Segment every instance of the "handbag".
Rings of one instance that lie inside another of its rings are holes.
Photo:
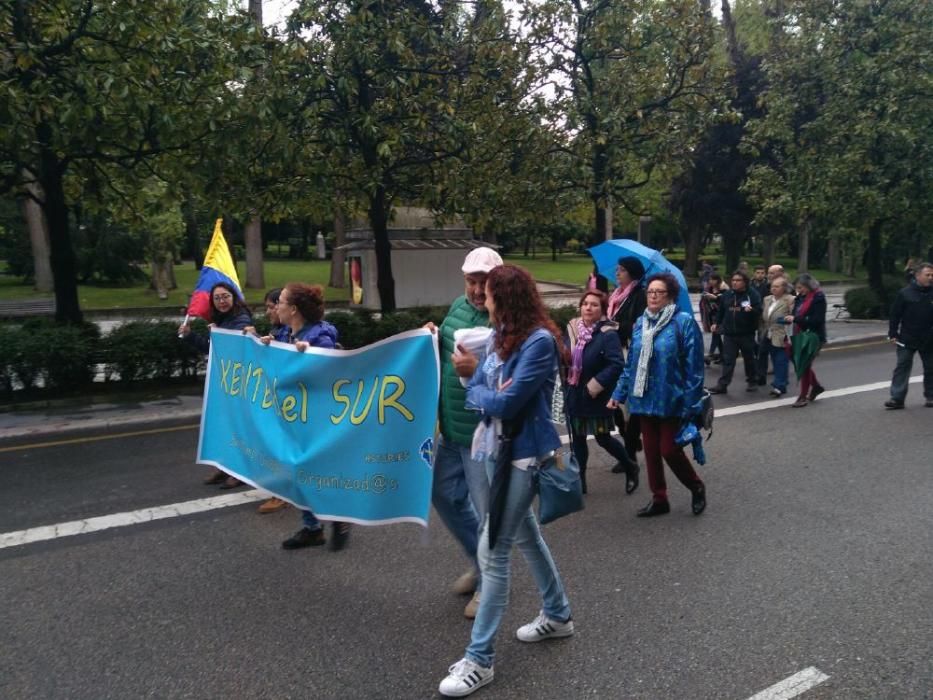
[[[542,524],[546,524],[565,516],[585,509],[579,467],[573,453],[570,449],[566,455],[556,455],[548,459],[534,471],[534,475],[539,504],[538,520]]]

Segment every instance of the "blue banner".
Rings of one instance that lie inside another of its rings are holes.
[[[413,330],[353,351],[310,348],[302,354],[290,345],[275,342],[266,347],[255,338],[236,331],[212,330],[197,462],[215,466],[254,486],[265,489],[299,507],[311,509],[319,518],[369,524],[416,522],[427,526],[432,482],[432,455],[439,394],[439,359],[436,340],[428,330]]]

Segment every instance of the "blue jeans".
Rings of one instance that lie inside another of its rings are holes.
[[[774,369],[774,375],[772,385],[777,389],[783,391],[787,391],[788,381],[789,360],[783,345],[775,346],[767,338],[762,344],[762,349],[766,348]]]
[[[571,611],[558,571],[547,546],[542,537],[531,505],[535,495],[532,471],[512,467],[503,518],[495,547],[490,551],[488,536],[488,519],[484,517],[484,526],[481,534],[478,555],[483,581],[483,593],[465,656],[481,666],[490,667],[495,662],[494,641],[508,602],[510,587],[510,564],[513,545],[517,545],[527,562],[543,601],[542,610],[549,618],[563,622],[570,619]],[[494,464],[487,461],[487,473],[491,476]]]
[[[478,572],[477,553],[480,525],[487,508],[489,489],[489,484],[483,464],[472,459],[470,448],[446,441],[440,436],[437,443],[433,470],[432,503],[447,528],[460,544]]]
[[[301,509],[301,516],[303,527],[307,528],[312,531],[322,530],[322,524],[316,517],[311,510],[307,510]]]
[[[896,348],[897,363],[893,375],[890,390],[891,399],[903,403],[908,391],[910,375],[912,369],[914,354],[919,353],[923,368],[923,377],[924,395],[926,400],[933,400],[933,348],[919,350],[899,345]]]

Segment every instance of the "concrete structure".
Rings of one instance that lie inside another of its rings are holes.
[[[463,292],[463,277],[461,266],[468,251],[488,244],[473,238],[473,231],[459,219],[439,226],[429,210],[410,207],[398,207],[395,212],[388,231],[392,253],[392,268],[395,281],[396,304],[398,308],[448,304]],[[346,253],[351,287],[351,308],[380,309],[381,305],[377,285],[377,269],[373,232],[363,221],[354,221],[346,233],[347,243],[339,248]]]

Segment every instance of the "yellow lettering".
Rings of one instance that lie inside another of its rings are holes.
[[[239,392],[241,377],[238,371],[242,368],[242,364],[240,362],[236,362],[233,366],[233,376],[231,382],[231,387],[230,394],[234,396]]]
[[[330,418],[332,424],[337,425],[342,421],[350,407],[351,403],[348,397],[339,394],[339,390],[345,385],[350,384],[349,380],[343,379],[334,383],[332,389],[332,395],[335,401],[345,405],[343,410],[339,415],[331,415]]]
[[[304,384],[301,381],[297,382],[302,397],[301,402],[301,422],[307,423],[308,392]]]
[[[405,393],[405,383],[399,376],[390,375],[383,378],[380,392],[378,408],[378,419],[380,424],[385,424],[385,407],[391,407],[397,410],[407,421],[413,421],[413,415],[405,406],[397,401]],[[388,385],[393,385],[394,389],[389,397],[386,397],[387,389]]]
[[[243,388],[240,394],[244,397],[245,401],[247,399],[248,387],[252,372],[252,366],[251,362],[243,375]]]
[[[287,422],[293,422],[298,418],[297,414],[291,412],[297,404],[296,398],[288,394],[282,402],[281,408],[282,416]]]
[[[251,400],[255,403],[259,391],[260,385],[260,378],[263,373],[262,367],[257,367],[257,369],[253,371],[253,376],[256,377],[256,381],[252,399]]]
[[[375,397],[376,387],[378,383],[378,377],[375,377],[372,389],[362,413],[356,414],[360,399],[362,395],[364,383],[361,379],[358,383],[357,395],[354,402],[353,411],[351,411],[350,420],[352,425],[359,425],[365,421],[371,408],[374,397]]]
[[[265,383],[265,388],[261,404],[261,408],[267,409],[273,406],[275,399],[273,392],[274,390],[274,386],[271,390],[267,379]]]
[[[222,373],[221,378],[222,388],[226,393],[230,393],[227,379],[229,371],[232,365],[231,361],[225,361],[221,357],[220,362],[221,371]]]

